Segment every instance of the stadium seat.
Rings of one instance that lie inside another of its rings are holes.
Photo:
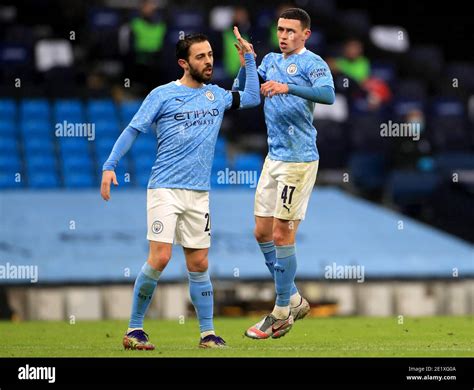
[[[24,138],[23,142],[23,146],[26,156],[36,153],[50,154],[54,154],[54,143],[52,138],[48,135],[43,136],[39,135],[32,135]]]
[[[18,143],[16,137],[10,135],[8,136],[0,136],[0,154],[8,155],[9,154],[16,154],[18,151]]]
[[[88,101],[86,111],[87,109],[88,120],[93,122],[101,120],[116,120],[116,112],[115,105],[112,99],[92,99]]]
[[[216,142],[215,151],[215,157],[226,157],[227,155],[227,143],[225,139],[221,137],[218,137]]]
[[[16,103],[14,99],[0,99],[0,118],[5,119],[11,120],[15,120],[16,118],[17,108]]]
[[[83,111],[83,107],[82,102],[78,99],[59,99],[54,102],[53,108],[53,114],[55,122],[60,122],[65,120],[72,122],[84,122]]]
[[[371,64],[371,77],[375,77],[384,80],[388,84],[392,86],[396,80],[396,71],[395,66],[393,62],[385,62],[379,61]]]
[[[395,86],[395,96],[398,98],[410,99],[414,99],[423,101],[426,97],[428,88],[426,83],[422,80],[418,79],[404,79],[398,81]]]
[[[88,188],[92,187],[96,185],[94,177],[91,173],[81,172],[72,172],[64,176],[64,181],[65,187],[69,189],[74,188]]]
[[[54,133],[55,129],[49,120],[41,119],[24,119],[20,124],[20,129],[23,136],[25,138],[35,135],[36,136],[48,136]]]
[[[381,129],[380,127],[383,120],[380,116],[371,114],[367,114],[363,115],[352,116],[349,120],[349,124],[351,144],[353,149],[359,151],[365,151],[378,152],[387,149],[389,144],[389,139],[381,137]]]
[[[460,116],[442,116],[440,117],[433,117],[430,121],[428,129],[428,137],[436,151],[470,150],[470,139],[466,127],[466,121],[464,117]]]
[[[46,154],[34,154],[28,156],[26,160],[27,172],[37,171],[56,171],[56,159],[54,155]]]
[[[116,140],[120,134],[122,128],[117,120],[115,118],[111,120],[101,119],[94,122],[95,134],[95,139],[109,138],[113,138]]]
[[[58,175],[53,171],[41,172],[43,171],[34,171],[29,173],[28,178],[28,183],[29,187],[34,189],[51,188],[55,188],[60,186],[60,181]]]
[[[5,119],[2,116],[0,119],[0,137],[15,136],[17,135],[16,124],[13,120]]]
[[[325,169],[323,168],[334,169],[346,167],[348,153],[350,147],[347,130],[345,125],[336,121],[325,119],[327,120],[322,120],[316,119],[315,124],[317,131],[317,145],[321,159],[319,169]]]
[[[121,118],[123,128],[129,124],[135,114],[139,109],[141,105],[142,102],[139,100],[130,100],[132,101],[127,101],[122,103],[120,106],[120,120]]]
[[[73,173],[85,172],[88,173],[92,172],[92,161],[88,155],[73,155],[69,156],[67,155],[62,158],[61,162],[63,173],[65,177]]]
[[[241,170],[242,171],[248,170],[249,171],[254,171],[260,172],[263,166],[263,159],[261,155],[253,153],[244,153],[236,155],[234,161],[233,168],[237,171]]]
[[[352,154],[349,160],[349,164],[350,180],[355,186],[364,191],[370,191],[379,190],[383,188],[385,180],[386,162],[384,155],[380,153],[368,153],[361,152]]]
[[[474,154],[470,152],[447,152],[438,154],[434,157],[435,165],[442,173],[450,174],[455,171],[468,170],[474,170]]]
[[[20,172],[21,168],[21,162],[20,157],[18,153],[14,154],[12,153],[7,155],[5,154],[1,154],[0,157],[0,171],[3,172]]]
[[[400,206],[408,206],[416,204],[422,204],[430,197],[431,197],[438,187],[440,183],[440,176],[435,173],[418,172],[395,170],[392,173],[388,181],[387,188],[387,194],[392,202]]]
[[[50,105],[48,99],[23,99],[20,104],[20,120],[41,120],[50,121]]]
[[[10,172],[2,171],[0,168],[0,189],[8,189],[19,188],[23,187],[23,185],[24,181],[17,181],[16,178],[16,172]]]

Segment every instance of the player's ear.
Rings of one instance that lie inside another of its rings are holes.
[[[304,31],[304,39],[305,41],[309,39],[311,35],[311,30],[307,28]]]
[[[179,59],[178,61],[178,65],[185,70],[185,71],[189,69],[189,66],[187,61],[183,59]]]

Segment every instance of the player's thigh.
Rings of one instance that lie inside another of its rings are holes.
[[[265,160],[264,164],[258,183],[255,194],[254,211],[254,215],[257,217],[273,217],[277,192],[277,183],[272,173],[275,162],[267,157]]]
[[[209,193],[206,191],[193,191],[189,190],[186,194],[186,204],[184,212],[179,216],[177,226],[175,243],[182,245],[184,248],[197,249],[210,248],[211,228],[211,218],[209,208]]]
[[[318,161],[296,163],[290,162],[281,162],[276,170],[276,179],[278,183],[274,217],[283,220],[303,220],[305,216],[309,199],[315,184],[318,168]]]
[[[205,272],[208,268],[208,255],[209,249],[207,248],[198,249],[188,248],[183,248],[186,260],[187,269],[191,272]]]
[[[178,216],[181,212],[180,205],[180,201],[176,196],[172,189],[160,188],[156,189],[147,189],[147,238],[149,241],[153,241],[172,244],[174,242],[177,220]]]

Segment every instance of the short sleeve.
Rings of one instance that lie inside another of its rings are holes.
[[[149,132],[150,128],[154,130],[156,127],[156,119],[160,112],[162,105],[162,100],[160,91],[156,89],[150,92],[143,102],[139,109],[130,122],[129,126],[143,133]]]
[[[314,87],[330,86],[334,89],[334,84],[331,72],[326,62],[320,59],[318,60],[314,60],[309,63],[307,70],[307,74],[312,85]]]

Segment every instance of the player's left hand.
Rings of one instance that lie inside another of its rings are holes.
[[[267,81],[261,85],[261,94],[265,96],[266,97],[271,97],[277,94],[287,94],[289,91],[288,85],[284,83],[280,83],[275,81]]]

